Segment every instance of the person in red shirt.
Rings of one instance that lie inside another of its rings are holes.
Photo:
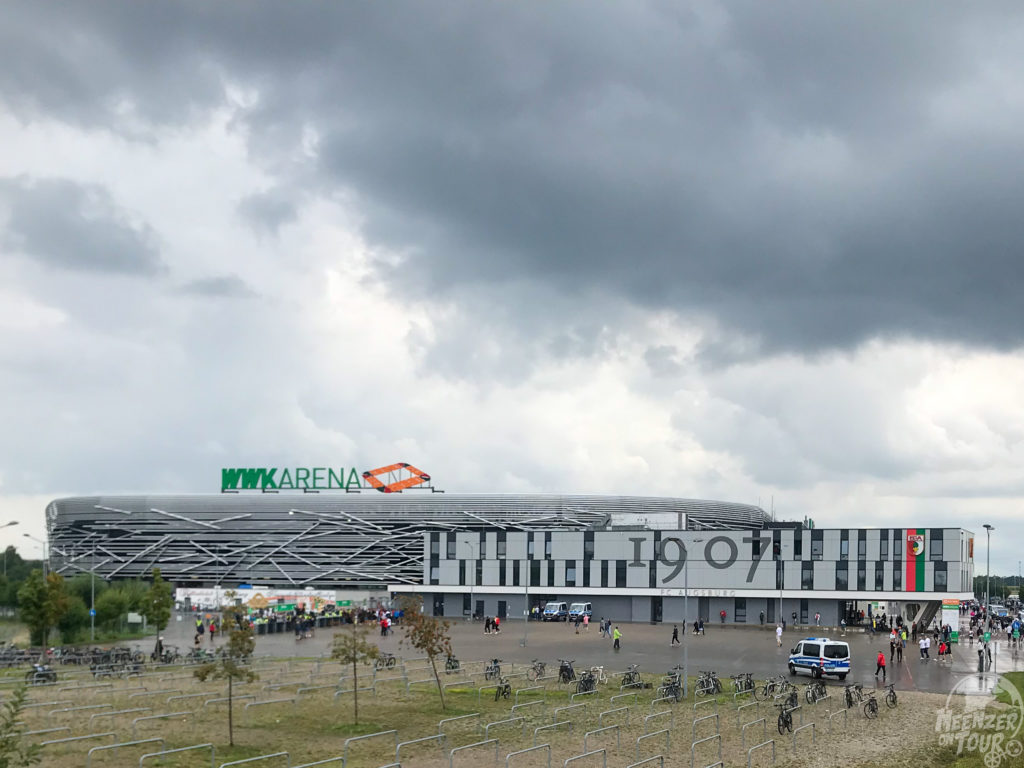
[[[883,677],[883,683],[885,683],[886,677],[886,659],[883,651],[879,651],[876,661],[876,669],[875,676],[876,678],[880,670]]]

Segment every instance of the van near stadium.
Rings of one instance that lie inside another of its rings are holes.
[[[430,486],[430,476],[402,462],[363,474],[341,469],[301,475],[304,483],[330,484],[360,474],[359,492],[279,492],[283,473],[269,468],[222,478],[230,484],[263,484],[263,490],[224,489],[219,495],[75,496],[52,501],[46,509],[50,567],[66,576],[93,571],[104,579],[146,578],[155,566],[179,588],[231,588],[244,597],[249,586],[285,590],[334,590],[337,595],[390,599],[404,593],[422,594],[428,611],[451,619],[485,615],[518,620],[550,603],[589,603],[592,615],[622,622],[708,622],[745,625],[782,623],[810,626],[857,626],[882,615],[900,616],[907,622],[930,622],[943,605],[972,599],[974,533],[963,528],[816,528],[809,522],[778,521],[757,506],[720,501],[657,497],[565,495],[474,495],[439,493]]]

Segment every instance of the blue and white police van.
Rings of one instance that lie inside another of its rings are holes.
[[[848,643],[821,637],[816,638],[806,638],[800,641],[791,649],[788,665],[790,674],[794,675],[799,671],[806,671],[816,678],[826,675],[836,676],[840,680],[844,680],[850,671],[850,651]]]

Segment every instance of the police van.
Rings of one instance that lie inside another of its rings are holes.
[[[816,678],[826,675],[837,676],[839,680],[844,680],[850,671],[850,652],[848,643],[820,637],[818,638],[806,638],[797,643],[791,650],[788,665],[790,674],[795,675],[798,670],[806,671]]]

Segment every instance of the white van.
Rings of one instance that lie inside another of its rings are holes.
[[[588,602],[575,602],[570,605],[568,612],[568,621],[575,621],[578,617],[581,621],[584,616],[592,616],[592,605]]]
[[[543,610],[542,617],[543,621],[568,621],[568,608],[565,602],[552,601],[547,603]]]
[[[806,638],[798,642],[791,650],[788,665],[791,676],[799,670],[808,671],[815,679],[826,675],[833,675],[844,681],[849,672],[851,663],[849,645],[842,641],[834,641],[828,638]]]

